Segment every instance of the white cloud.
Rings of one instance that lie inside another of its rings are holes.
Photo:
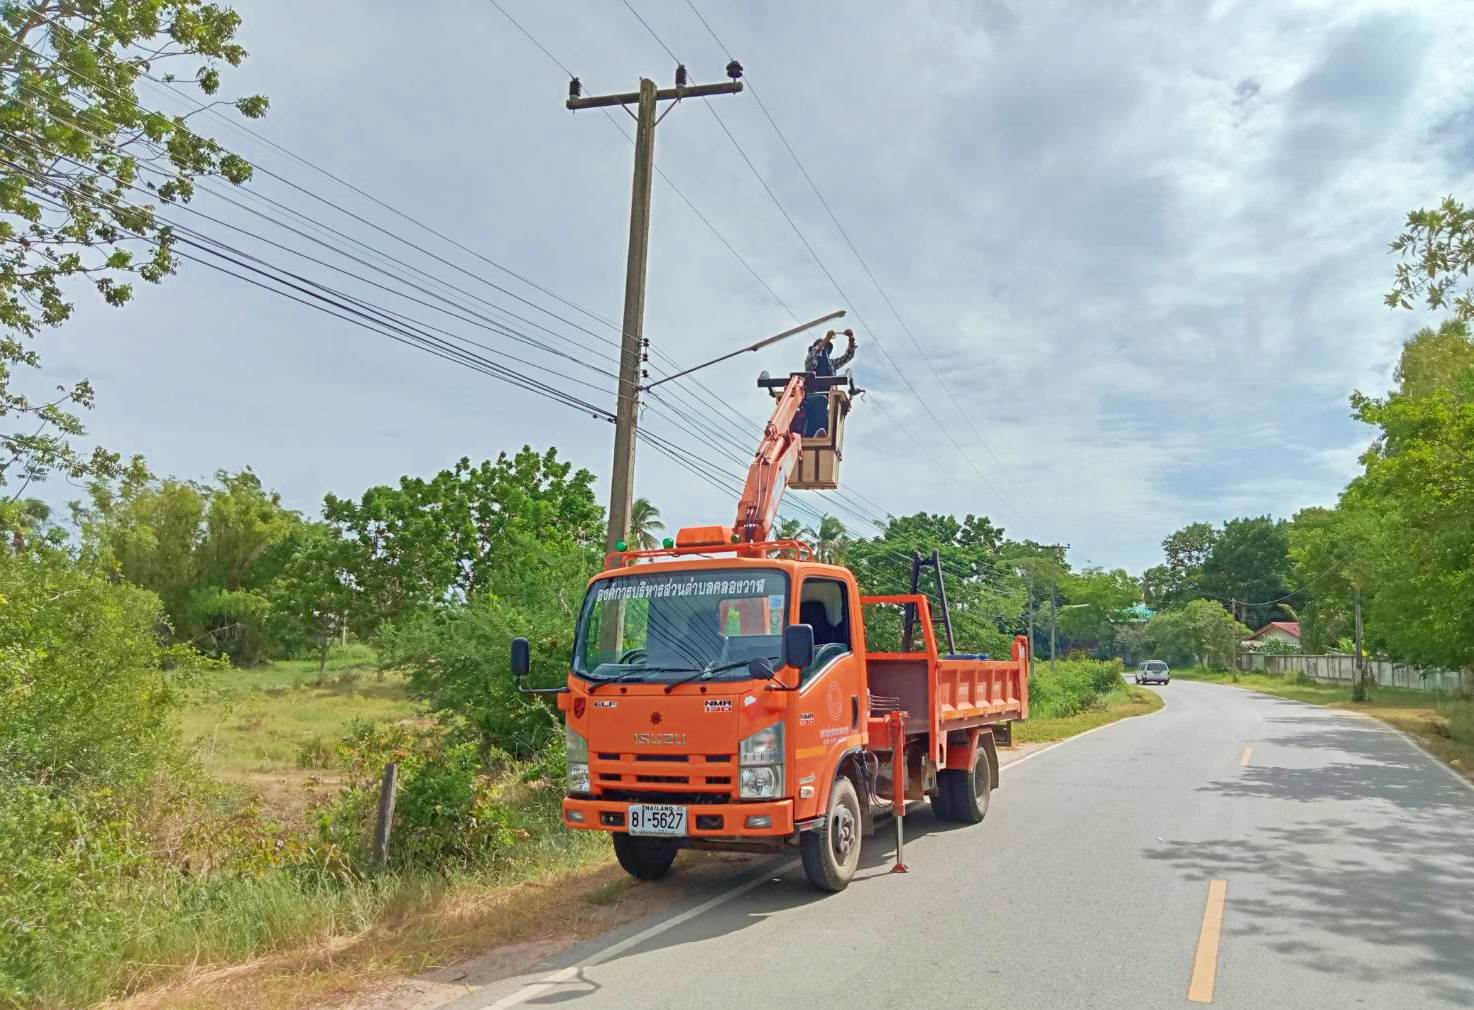
[[[1219,2],[1206,9],[1178,4],[913,3],[704,7],[969,417],[963,422],[860,269],[749,96],[712,102],[847,293],[863,346],[858,371],[905,432],[863,401],[854,418],[845,466],[849,488],[889,511],[987,512],[1013,533],[1072,543],[1080,557],[1139,568],[1153,562],[1161,536],[1187,521],[1330,502],[1352,469],[1346,447],[1365,439],[1344,405],[1350,388],[1384,386],[1398,342],[1417,322],[1379,305],[1392,268],[1384,249],[1407,211],[1467,185],[1473,151],[1462,128],[1474,106],[1474,15],[1465,3]],[[379,4],[348,22],[326,10],[242,2],[252,58],[234,81],[273,97],[269,135],[472,246],[612,319],[620,315],[630,148],[597,113],[565,113],[562,75],[487,5],[468,1],[427,10]],[[162,470],[193,475],[249,463],[308,510],[321,497],[527,443],[552,444],[602,476],[608,465],[609,428],[192,268],[121,315],[90,309],[56,341],[50,359],[109,373],[92,429],[105,444],[145,452]],[[657,182],[647,332],[656,347],[686,364],[780,329],[792,322],[669,189]],[[799,316],[817,316],[842,302],[699,102],[672,111],[656,144],[659,164]],[[668,59],[619,6],[509,4],[512,11],[595,91],[630,87],[641,72],[668,78]],[[727,520],[733,501],[645,447],[638,485],[675,524]],[[725,59],[679,0],[637,3],[701,80],[717,78]],[[802,354],[797,342],[710,371],[713,393],[759,424],[769,403],[751,384],[757,369],[785,370]],[[294,164],[248,146],[273,168],[434,247],[467,271],[543,300],[470,256],[447,248]],[[967,464],[877,353],[882,343],[973,462]],[[395,254],[528,314],[479,282],[403,249]],[[699,448],[681,424],[650,414],[651,427]],[[596,349],[608,346],[553,319],[547,326]],[[557,312],[607,338],[609,330],[561,306]],[[389,249],[391,241],[350,223],[344,229]],[[739,458],[752,451],[746,431],[731,436]],[[982,485],[975,464],[1011,505]]]

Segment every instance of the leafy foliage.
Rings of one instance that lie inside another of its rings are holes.
[[[1175,665],[1198,664],[1230,665],[1240,643],[1251,635],[1250,629],[1235,620],[1216,602],[1200,599],[1191,601],[1183,609],[1156,614],[1146,626],[1145,635],[1153,654],[1151,658],[1163,659]]]
[[[1227,520],[1214,540],[1199,576],[1199,591],[1220,601],[1229,601],[1236,617],[1255,627],[1260,627],[1278,614],[1276,603],[1290,594],[1289,573],[1289,536],[1287,523],[1266,516]]]
[[[555,448],[542,454],[526,446],[521,451],[473,466],[466,458],[428,480],[405,476],[396,487],[382,486],[369,489],[357,502],[328,495],[323,517],[338,527],[359,553],[352,572],[364,599],[365,621],[371,626],[446,603],[473,599],[511,566],[512,559],[502,555],[508,544],[521,540],[568,539],[594,560],[602,540],[603,513],[592,493],[593,474],[560,461]]]
[[[1132,608],[1141,600],[1140,584],[1123,569],[1109,570],[1089,568],[1080,572],[1067,574],[1061,582],[1061,589],[1067,602],[1059,614],[1059,628],[1073,649],[1089,649],[1098,656],[1109,656],[1114,648],[1117,629],[1133,619]]]
[[[910,593],[911,557],[916,553],[928,558],[934,549],[939,552],[946,578],[946,590],[960,650],[1006,655],[1013,630],[1017,625],[1024,597],[1021,583],[1014,578],[1011,565],[1005,554],[1003,532],[984,517],[921,513],[911,516],[890,518],[885,530],[876,537],[851,541],[845,550],[846,560],[864,592],[873,595]],[[934,617],[940,617],[931,576],[924,575],[923,588],[932,593]]]
[[[1030,679],[1030,718],[1065,718],[1104,704],[1111,694],[1124,690],[1123,667],[1119,660],[1065,660],[1053,664],[1053,670],[1048,664],[1038,663]]]
[[[187,648],[162,646],[155,632],[163,613],[155,594],[126,583],[115,582],[79,566],[59,550],[0,551],[0,768],[31,781],[53,783],[80,780],[117,785],[138,783],[149,778],[170,755],[174,739],[171,717],[198,658]]]
[[[266,490],[257,476],[248,469],[234,474],[221,471],[212,485],[153,479],[139,464],[118,482],[95,481],[89,490],[89,504],[74,506],[74,515],[81,530],[83,559],[158,594],[163,601],[170,626],[178,638],[246,664],[258,661],[272,649],[271,585],[287,564],[303,520],[282,505],[279,494]]]
[[[0,417],[11,431],[0,433],[0,486],[19,481],[23,487],[54,472],[77,478],[116,475],[123,461],[102,449],[85,455],[71,441],[85,432],[77,413],[94,405],[94,390],[86,379],[60,389],[50,399],[34,400],[11,382],[15,369],[40,367],[34,337],[71,317],[73,280],[89,284],[108,305],[122,306],[133,297],[132,278],[158,283],[174,270],[173,235],[157,214],[157,204],[189,199],[199,179],[217,175],[239,184],[250,178],[250,164],[190,131],[183,116],[168,116],[141,103],[136,89],[141,77],[177,58],[195,62],[189,86],[210,97],[220,89],[220,64],[239,65],[247,53],[234,39],[241,20],[232,9],[202,0],[127,0],[83,7],[58,0],[24,3],[6,0],[0,3],[0,117],[5,153],[0,165],[0,331]],[[253,95],[230,104],[252,119],[266,113],[267,99]]]
[[[1395,284],[1384,300],[1389,307],[1411,309],[1420,300],[1431,309],[1451,308],[1456,320],[1463,322],[1474,320],[1474,291],[1458,291],[1459,285],[1468,283],[1470,271],[1474,266],[1474,211],[1449,195],[1436,209],[1420,209],[1409,212],[1405,229],[1391,244],[1391,250],[1403,258],[1395,269]]]
[[[631,513],[631,541],[642,550],[653,550],[660,546],[657,533],[664,531],[665,527],[660,517],[660,511],[647,498],[636,498]]]
[[[523,541],[507,571],[501,574],[496,584],[464,604],[448,604],[413,614],[385,630],[381,638],[383,663],[407,671],[412,685],[448,725],[456,726],[486,754],[501,750],[523,758],[534,753],[558,730],[555,715],[537,697],[518,693],[509,672],[509,643],[513,637],[526,636],[532,644],[532,683],[549,687],[565,680],[572,656],[579,603],[593,568],[582,545]]]

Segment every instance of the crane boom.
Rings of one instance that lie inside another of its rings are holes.
[[[794,430],[794,422],[804,402],[806,387],[806,374],[796,372],[788,379],[766,426],[739,500],[734,530],[741,542],[754,543],[768,541],[782,496],[801,451],[801,434]]]

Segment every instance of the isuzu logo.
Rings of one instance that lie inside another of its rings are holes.
[[[687,739],[687,733],[658,732],[654,733],[637,732],[632,735],[635,745],[652,746],[685,746]]]

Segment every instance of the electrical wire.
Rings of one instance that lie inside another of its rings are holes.
[[[951,444],[996,499],[1012,512],[1027,527],[1029,523],[967,454],[965,450],[939,418],[892,357],[875,329],[866,323],[855,302],[851,299],[751,159],[713,104],[707,99],[705,105],[742,160],[841,299],[854,314],[858,323],[867,331],[886,362],[931,419],[935,426]],[[673,51],[644,19],[640,18],[641,23],[656,42],[669,53]],[[931,456],[930,450],[907,428],[900,428],[919,449]],[[966,493],[952,472],[932,456],[939,467]]]
[[[822,206],[837,230],[909,340],[970,430],[1035,514],[1039,511],[1029,498],[1025,490],[1004,465],[975,424],[970,413],[962,407],[950,385],[921,346],[889,295],[853,241],[796,151],[783,133],[752,80],[748,75],[744,82],[761,112]],[[731,58],[731,51],[718,36],[692,0],[686,0],[687,5],[719,48]]]
[[[275,178],[287,185],[291,186],[294,189],[305,194],[313,197],[313,198],[325,203],[330,206],[367,225],[374,228],[382,233],[386,233],[387,234],[386,230],[356,215],[355,215],[336,204],[331,201],[328,201],[306,190],[302,187],[290,182],[290,180],[283,179],[283,178],[263,169],[263,173],[270,177]],[[393,208],[386,204],[381,201],[379,201],[363,191],[358,189],[357,187],[353,187],[352,184],[346,182],[338,177],[333,175],[325,170],[318,168],[318,166],[312,165],[308,162],[286,149],[265,138],[258,134],[254,131],[245,131],[255,136],[259,139],[266,143],[270,144],[278,149],[303,162],[320,171],[344,185],[348,187],[370,199],[382,206],[386,207],[387,209],[394,210]],[[510,274],[525,282],[537,288],[545,293],[562,301],[587,314],[591,315],[591,317],[598,318],[592,314],[585,310],[580,307],[576,306],[574,303],[568,302],[550,291],[550,290],[541,287],[529,281],[521,275],[511,271],[506,271]],[[270,202],[275,203],[280,208],[287,212],[292,214],[297,217],[301,218],[308,221],[312,221],[316,226],[321,227],[326,227],[328,226],[323,226],[320,222],[316,222],[312,219],[305,216],[301,214],[301,212],[282,204],[276,203],[276,201],[270,201],[270,197],[262,197]],[[682,199],[690,205],[692,210],[696,212],[703,221],[712,231],[720,236],[716,231],[711,225],[709,221],[705,219],[704,215],[701,215],[699,210],[681,193],[677,190]],[[514,294],[509,292],[506,292],[505,289],[497,288],[497,289],[514,297],[521,301],[523,301],[540,311],[546,311],[543,307],[539,306],[534,303],[528,302],[524,299],[522,299]],[[453,264],[448,264],[448,261],[445,261],[437,257],[420,247],[411,243],[407,243],[417,250],[438,260],[443,263],[454,266]],[[338,232],[334,229],[328,228],[329,232],[334,232],[348,240],[355,242],[361,245],[364,245],[364,243],[359,242],[359,240],[351,238],[351,236],[345,236],[343,232]],[[266,241],[270,244],[277,245],[278,248],[283,248],[292,253],[299,255],[304,255],[294,250],[288,248],[276,243],[272,243],[271,241],[266,239],[261,240]],[[217,116],[220,116],[220,114],[214,110],[215,109],[211,106],[198,105],[200,103],[196,103],[200,108],[207,109]],[[819,519],[826,518],[823,514],[816,511],[809,509],[810,514]],[[881,522],[873,517],[869,517],[868,521],[874,522],[878,526],[884,527],[884,523]],[[402,320],[409,318],[402,315],[404,314],[394,313],[390,312],[389,315],[396,317]],[[563,319],[563,317],[554,315],[554,317],[567,324],[575,325],[577,324],[571,324],[569,320]],[[454,241],[445,236],[435,233],[432,229],[432,233],[433,233],[445,240],[454,243]],[[203,262],[207,265],[214,267],[217,269],[220,269],[214,265],[202,260],[196,260],[199,262]],[[257,282],[249,278],[243,278],[253,283],[254,283],[258,286],[264,286]],[[243,190],[242,192],[248,195],[256,195],[250,190]],[[774,295],[775,299],[779,301],[780,305],[782,303],[781,299],[777,299],[776,294],[769,289],[769,293]],[[290,297],[295,301],[302,301],[304,300],[290,295],[285,296]],[[754,273],[755,278],[757,276],[755,271],[751,271],[751,267],[744,262],[744,265],[747,265],[750,272]],[[148,241],[147,237],[141,236],[134,236],[142,240]],[[232,120],[225,119],[225,117],[219,117],[228,123],[233,123]],[[720,398],[714,398],[715,402],[719,403],[723,403]],[[191,208],[186,207],[185,209],[198,213],[202,213],[203,212],[198,212]],[[334,292],[334,289],[328,288],[324,288],[325,291],[330,292]],[[592,405],[583,405],[578,409],[585,409]],[[580,327],[584,332],[590,333],[592,336],[592,331],[589,331]],[[402,292],[390,292],[396,294],[403,296]],[[746,423],[747,423],[747,419],[737,415]],[[516,26],[526,34],[525,29],[521,29],[520,25]],[[400,214],[400,216],[406,216],[401,213],[403,212],[393,211],[396,213]],[[329,311],[328,314],[337,315],[339,314]],[[506,268],[499,266],[501,265],[494,264],[500,268],[505,270]],[[499,10],[501,10],[500,6],[494,3],[494,6],[497,6]],[[210,219],[218,222],[219,219],[211,218]],[[356,300],[360,304],[365,304],[360,300]],[[277,290],[269,287],[268,286],[267,290]],[[671,185],[674,190],[676,188],[672,182]],[[277,293],[281,294],[285,294],[287,293],[278,291]],[[340,254],[347,255],[341,252],[341,250],[337,250]],[[321,263],[321,260],[313,260],[316,262]],[[263,237],[260,236],[254,236],[259,239]],[[225,246],[226,249],[230,249],[232,247]],[[734,254],[736,253],[735,249],[731,250]],[[274,278],[275,280],[280,281],[280,278]],[[246,232],[249,234],[254,235],[255,233]],[[339,315],[338,318],[344,318],[343,316]],[[281,226],[280,222],[274,222]],[[229,227],[234,227],[236,226],[226,225]],[[731,248],[729,242],[727,247]],[[341,295],[341,292],[336,292],[337,294]],[[309,303],[304,301],[304,304],[311,304]],[[863,515],[863,513],[857,513],[859,512],[853,514],[859,514]],[[208,218],[209,218],[209,215],[203,215]],[[303,236],[305,237],[312,238],[311,236]],[[607,419],[607,412],[604,413]],[[250,208],[243,208],[247,210],[250,210]],[[230,202],[235,203],[235,201],[227,201]],[[302,233],[298,232],[296,233],[300,235]],[[361,260],[355,260],[361,263]],[[344,296],[350,298],[353,296]],[[312,306],[315,307],[320,308],[320,306]],[[531,325],[540,325],[535,323]],[[166,175],[168,173],[160,173]],[[306,258],[312,259],[310,256]],[[457,338],[462,340],[465,338]],[[517,317],[518,319],[523,318],[521,317]],[[545,54],[547,52],[544,48]],[[550,52],[547,54],[551,56]],[[96,82],[91,82],[95,84],[96,86]],[[464,249],[467,247],[460,247]],[[224,271],[228,273],[231,271]],[[761,279],[759,276],[758,278],[760,281]],[[104,89],[107,90],[113,90],[111,89]],[[361,277],[358,279],[363,280]],[[386,310],[379,310],[382,311],[388,311]],[[534,38],[532,41],[536,41]],[[540,45],[539,48],[543,48]],[[43,55],[41,58],[45,58]],[[258,165],[253,167],[259,167]],[[154,171],[158,171],[156,168]],[[669,182],[668,178],[666,182]],[[186,258],[185,256],[180,258]],[[438,283],[444,283],[443,281]],[[497,287],[494,284],[493,287]],[[420,290],[424,290],[422,287]],[[478,346],[484,346],[483,344]],[[341,269],[339,268],[333,268],[336,269]],[[784,307],[787,308],[786,304]],[[238,206],[242,205],[236,204]],[[505,11],[502,12],[505,14]],[[423,274],[423,271],[420,272]],[[763,286],[766,287],[766,284]],[[220,194],[216,194],[217,196]],[[738,258],[740,259],[740,255]],[[548,314],[552,315],[551,313]],[[456,243],[455,244],[460,245]]]

